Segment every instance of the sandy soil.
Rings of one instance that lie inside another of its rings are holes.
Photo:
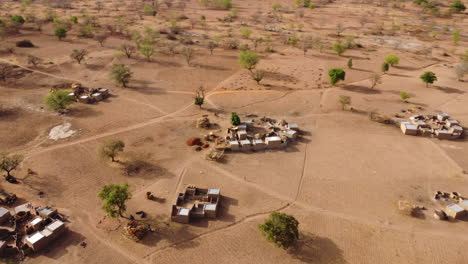
[[[0,62],[15,66],[16,77],[0,83],[0,151],[22,153],[26,158],[18,170],[13,172],[21,184],[2,183],[2,188],[36,205],[52,205],[70,217],[68,233],[45,252],[25,259],[26,263],[311,263],[466,263],[468,258],[468,221],[446,222],[432,218],[433,209],[442,208],[442,204],[432,199],[435,190],[456,191],[468,196],[468,144],[466,140],[444,141],[430,138],[403,136],[397,127],[371,122],[366,113],[374,111],[391,116],[418,105],[423,113],[447,112],[468,127],[467,83],[458,81],[453,70],[468,43],[465,30],[457,46],[451,42],[453,28],[468,28],[467,14],[455,14],[450,18],[432,17],[422,12],[420,7],[406,2],[404,9],[378,5],[375,1],[337,1],[304,10],[303,18],[295,12],[292,1],[267,1],[233,0],[240,17],[229,23],[217,21],[230,12],[203,8],[194,0],[188,1],[184,10],[163,4],[157,17],[142,15],[142,1],[92,1],[72,3],[72,8],[60,8],[34,2],[22,11],[18,2],[10,1],[1,4],[0,15],[34,13],[39,17],[52,10],[64,18],[85,13],[99,16],[102,23],[116,23],[115,16],[123,15],[129,30],[168,29],[168,20],[179,14],[198,20],[202,14],[206,17],[207,27],[198,24],[192,29],[188,19],[177,22],[193,38],[196,55],[190,67],[180,53],[172,55],[164,50],[178,41],[169,41],[162,33],[158,40],[156,55],[149,62],[138,53],[129,59],[117,55],[120,44],[129,42],[129,37],[116,35],[108,38],[102,48],[95,40],[78,37],[78,25],[73,27],[66,39],[60,42],[53,35],[54,23],[43,24],[42,33],[32,29],[32,23],[25,23],[19,34],[0,39],[0,48],[23,39],[30,39],[37,47],[29,49],[15,48],[15,54],[0,53]],[[205,114],[222,129],[227,128],[231,112],[247,115],[266,116],[297,123],[304,132],[304,137],[283,150],[248,153],[228,153],[223,164],[204,160],[207,150],[196,152],[184,144],[190,137],[206,135],[209,131],[195,128],[195,120]],[[167,221],[176,193],[189,184],[220,188],[224,197],[220,216],[216,219],[183,225]],[[129,183],[133,197],[128,203],[127,216],[141,210],[149,214],[146,221],[157,228],[137,244],[122,235],[126,219],[110,219],[105,216],[97,195],[102,186],[111,183]],[[267,44],[263,43],[258,48],[261,60],[257,68],[267,72],[263,81],[258,85],[237,62],[238,50],[215,49],[212,56],[204,45],[211,35],[234,36],[243,44],[252,45],[252,41],[240,37],[240,27],[252,28],[252,38],[270,36],[274,53],[263,52]],[[110,88],[111,97],[94,105],[74,104],[64,116],[46,109],[44,98],[52,87],[68,88],[75,81],[91,88]],[[275,210],[293,215],[300,221],[300,238],[295,248],[285,251],[265,241],[256,227]],[[140,154],[147,162],[145,169],[128,177],[117,164],[99,158],[98,149],[103,140],[119,138],[126,143],[124,156]],[[325,45],[323,51],[313,47],[304,55],[301,49],[284,43],[285,38],[306,34],[319,35]],[[131,68],[134,77],[127,88],[117,87],[110,78],[110,69],[113,63],[124,63]],[[345,39],[336,35],[337,24],[343,24],[342,36],[353,36],[362,47],[349,49],[340,57],[329,48],[336,39]],[[424,217],[416,218],[401,214],[396,206],[399,199],[428,208]],[[48,139],[50,129],[69,122],[74,135],[57,141]],[[333,66],[346,69],[346,80],[332,87],[326,74]],[[382,61],[389,53],[400,56],[400,64],[383,75],[380,71]],[[418,77],[425,71],[435,71],[439,80],[427,88]],[[74,63],[69,56],[73,49],[85,48],[89,52],[82,64]],[[193,96],[201,85],[207,92],[203,109],[193,105]],[[342,95],[350,95],[355,112],[341,110],[337,98]],[[382,83],[372,90],[370,80],[373,73],[381,73]],[[39,57],[44,62],[36,67],[28,65],[27,54]],[[407,104],[398,96],[402,90],[412,95]],[[151,202],[144,198],[147,191],[153,192],[159,199]],[[282,12],[271,12],[271,6],[276,3],[283,5]],[[381,34],[371,34],[379,23],[385,23]],[[353,69],[346,68],[346,62],[353,58]],[[27,169],[33,169],[38,175],[26,176]],[[39,198],[38,191],[46,192],[45,198]],[[430,38],[430,32],[437,32],[437,38]],[[260,11],[260,22],[254,20]]]

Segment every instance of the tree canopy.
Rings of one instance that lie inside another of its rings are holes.
[[[127,87],[127,85],[130,81],[133,74],[128,67],[122,64],[114,64],[112,67],[111,72],[111,76],[114,81],[119,84],[123,87]]]
[[[393,67],[394,66],[399,64],[399,60],[400,60],[398,56],[396,55],[391,54],[386,57],[384,61],[389,64],[389,65]]]
[[[0,169],[5,171],[6,173],[7,171],[7,177],[11,177],[11,171],[15,170],[20,164],[23,160],[24,156],[20,154],[14,154],[10,155],[7,153],[0,153]]]
[[[420,79],[425,83],[427,88],[429,84],[433,84],[436,80],[437,82],[437,75],[436,77],[435,73],[429,71],[424,73],[420,76]]]
[[[64,111],[67,107],[67,106],[72,104],[76,102],[74,97],[69,95],[69,92],[68,92],[64,90],[56,90],[47,95],[45,99],[45,103],[48,107],[49,109],[60,112]]]
[[[255,52],[249,51],[241,51],[238,58],[239,63],[241,67],[250,70],[248,71],[252,71],[258,63],[259,61],[259,57]]]
[[[112,162],[115,162],[115,158],[119,152],[123,152],[125,145],[125,144],[122,140],[112,139],[111,139],[106,141],[101,145],[100,150],[100,155],[105,158],[111,158]]]
[[[99,198],[105,202],[102,208],[110,217],[114,218],[118,216],[123,217],[123,214],[126,210],[126,203],[132,196],[128,189],[129,188],[128,184],[121,184],[123,185],[115,184],[106,184],[98,194]]]
[[[235,126],[239,125],[241,122],[240,118],[236,112],[232,112],[231,115],[231,124]]]
[[[299,237],[298,227],[299,223],[294,217],[284,213],[274,212],[270,214],[270,218],[266,220],[263,224],[259,225],[259,228],[263,236],[269,241],[275,243],[278,247],[286,249],[293,245]]]
[[[339,68],[332,68],[334,69],[330,69],[329,72],[330,83],[333,85],[337,83],[337,82],[341,80],[345,80],[345,72],[343,69]]]

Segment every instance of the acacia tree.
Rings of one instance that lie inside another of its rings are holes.
[[[252,71],[258,63],[259,62],[259,58],[257,54],[255,52],[249,51],[241,51],[238,58],[239,63],[241,67],[246,69],[252,72]]]
[[[127,87],[127,85],[130,81],[133,74],[128,67],[122,64],[114,64],[112,67],[111,72],[111,76],[112,78],[115,82],[123,87]]]
[[[403,102],[407,103],[409,101],[407,101],[410,97],[409,93],[405,92],[407,91],[404,91],[400,92],[400,97],[403,101]]]
[[[299,223],[293,216],[278,212],[272,212],[269,218],[264,223],[259,226],[261,233],[268,241],[273,242],[277,246],[281,248],[286,249],[293,245],[299,237],[299,233],[298,229]]]
[[[344,45],[341,41],[337,41],[333,44],[332,49],[334,51],[340,56],[346,51],[346,48],[345,43]]]
[[[120,46],[120,50],[125,54],[128,59],[130,59],[132,55],[135,51],[136,49],[134,45],[130,44],[123,44]]]
[[[400,60],[398,56],[396,55],[390,54],[392,55],[388,55],[385,59],[384,62],[393,67],[397,65],[398,65]]]
[[[232,112],[231,115],[231,123],[234,127],[235,126],[239,125],[241,121],[240,118],[236,112]]]
[[[68,32],[66,28],[62,26],[60,26],[56,28],[54,32],[55,36],[60,40],[65,39],[67,35],[67,31]]]
[[[96,36],[94,37],[96,41],[100,44],[101,47],[103,47],[104,40],[105,41],[108,37],[108,35],[106,34],[96,34],[98,35],[94,35]]]
[[[191,61],[194,59],[195,55],[195,50],[193,48],[189,47],[184,47],[182,50],[181,54],[183,55],[186,61],[188,66],[191,66]]]
[[[87,51],[84,49],[74,49],[71,54],[70,57],[72,59],[78,62],[78,64],[82,64],[81,63],[84,59],[87,54]]]
[[[117,161],[115,159],[119,152],[123,152],[125,145],[125,143],[121,140],[112,139],[105,141],[101,146],[99,152],[102,158],[111,158],[112,163],[113,162]]]
[[[373,73],[370,80],[371,80],[371,89],[374,89],[377,85],[381,83],[381,76],[377,73]]]
[[[203,104],[204,104],[205,92],[204,88],[201,86],[200,86],[196,93],[194,104],[199,106],[200,110],[201,109]]]
[[[427,88],[430,85],[428,84],[433,84],[436,80],[437,82],[437,75],[436,77],[435,73],[429,71],[424,73],[420,76],[420,78],[426,85]]]
[[[75,99],[72,95],[71,97],[68,92],[64,90],[57,90],[50,93],[50,94],[45,97],[45,103],[48,107],[49,109],[62,113],[66,110],[68,106],[74,103],[75,103]]]
[[[112,219],[118,216],[123,217],[123,214],[126,210],[126,202],[131,199],[132,196],[128,189],[129,188],[128,184],[121,184],[123,185],[115,184],[106,184],[98,194],[99,198],[105,202],[102,208]]]
[[[151,58],[154,54],[155,50],[153,45],[151,44],[142,44],[139,49],[141,54],[146,57],[148,61],[151,61]]]
[[[20,164],[23,160],[24,156],[20,154],[14,154],[10,155],[4,152],[0,153],[0,169],[5,171],[8,174],[4,177],[7,179],[12,177],[11,175],[11,171],[15,170]]]
[[[264,76],[265,76],[266,72],[262,70],[256,70],[251,72],[251,78],[257,82],[257,84],[260,84],[261,80],[263,80]]]

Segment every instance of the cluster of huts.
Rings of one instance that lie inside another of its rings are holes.
[[[448,218],[451,219],[462,219],[466,220],[468,217],[468,200],[462,200],[458,203],[453,203],[447,206],[444,211]]]
[[[298,125],[293,123],[288,123],[284,120],[276,121],[272,119],[264,117],[257,122],[253,120],[245,121],[238,125],[227,129],[227,133],[226,140],[230,149],[233,151],[240,151],[259,150],[280,148],[287,146],[288,142],[295,140],[297,138],[299,131]]]
[[[216,218],[220,205],[221,196],[220,189],[213,188],[209,189],[203,188],[198,188],[194,186],[188,186],[183,193],[179,193],[175,203],[172,207],[171,216],[171,220],[177,222],[186,224],[190,222],[192,218]]]
[[[0,206],[0,257],[11,257],[19,253],[23,255],[29,255],[42,250],[48,248],[50,244],[62,235],[67,228],[57,210],[50,207],[34,207],[29,203],[25,203],[10,210]]]
[[[400,127],[403,134],[408,135],[418,135],[431,137],[435,137],[439,139],[454,139],[458,138],[462,136],[465,130],[461,126],[457,120],[451,119],[449,115],[445,113],[441,113],[437,115],[417,115],[410,117],[408,121],[401,122]]]
[[[72,87],[73,92],[69,93],[69,96],[74,97],[76,101],[87,104],[94,103],[101,101],[105,99],[109,96],[109,90],[105,88],[92,89],[90,90],[81,86],[82,85],[78,83],[74,83],[73,82]]]

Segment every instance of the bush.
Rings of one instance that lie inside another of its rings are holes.
[[[284,213],[274,212],[270,214],[270,217],[262,224],[258,226],[262,234],[267,240],[272,242],[276,245],[281,248],[286,249],[293,245],[299,237],[298,227],[299,223],[294,217]]]
[[[111,162],[115,162],[115,158],[119,152],[123,152],[125,145],[125,143],[121,140],[112,140],[112,139],[104,142],[101,146],[99,150],[99,153],[101,157],[106,158],[111,158]]]
[[[34,47],[34,44],[29,40],[22,40],[17,42],[16,43],[16,47],[29,48]]]
[[[74,49],[70,55],[70,58],[78,62],[78,64],[81,64],[82,60],[84,60],[85,56],[87,55],[87,51],[84,49]]]
[[[261,80],[263,79],[265,75],[265,71],[259,70],[255,70],[257,71],[251,72],[251,75],[252,79],[256,81],[258,85],[259,83],[260,85]]]
[[[456,1],[450,5],[451,10],[453,10],[455,12],[459,13],[465,11],[466,8],[464,4],[459,0]]]
[[[384,62],[388,64],[393,67],[394,66],[398,65],[399,64],[399,60],[400,60],[398,56],[396,55],[389,55],[385,58]]]
[[[75,103],[75,99],[72,95],[71,97],[68,92],[64,90],[56,90],[58,91],[51,92],[45,99],[45,103],[48,107],[50,109],[55,111],[62,112],[66,110],[67,106],[72,104]]]
[[[18,24],[23,24],[25,23],[25,19],[22,16],[18,15],[13,15],[10,17],[11,21],[12,21]]]
[[[255,52],[249,51],[241,51],[238,58],[239,63],[241,67],[250,70],[248,71],[252,71],[258,63],[259,62],[259,58],[257,54]]]
[[[231,124],[234,126],[238,126],[241,122],[240,118],[236,112],[232,112],[231,115]]]
[[[56,28],[54,33],[56,37],[60,40],[63,40],[61,39],[66,38],[67,34],[67,29],[65,27],[61,26]]]
[[[342,43],[339,41],[337,41],[333,44],[332,49],[334,51],[340,56],[346,51],[346,46]]]
[[[71,20],[69,21],[75,24],[79,23],[78,22],[78,17],[76,16],[71,16],[69,20]]]
[[[405,92],[407,91],[403,91],[401,92],[400,93],[400,98],[405,102],[407,102],[407,99],[411,98],[410,97],[409,93]]]
[[[121,87],[127,87],[127,85],[130,81],[133,73],[132,73],[128,67],[122,64],[115,64],[112,66],[111,75],[112,79],[117,83],[121,85],[123,86]]]
[[[343,69],[339,68],[332,68],[334,69],[330,69],[329,72],[330,83],[333,85],[335,85],[338,81],[343,80],[345,80],[345,72]]]

